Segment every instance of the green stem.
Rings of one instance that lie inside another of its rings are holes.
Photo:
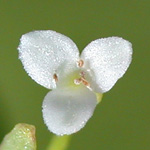
[[[70,141],[70,137],[72,136],[64,135],[66,136],[53,136],[53,137],[51,141],[46,150],[66,150],[68,147]]]

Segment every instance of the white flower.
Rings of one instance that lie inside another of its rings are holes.
[[[45,123],[50,131],[58,135],[71,134],[76,132],[83,128],[86,123],[92,115],[97,104],[96,93],[103,93],[108,91],[112,88],[119,78],[123,76],[130,64],[132,55],[132,47],[131,43],[119,37],[110,37],[106,38],[98,39],[92,42],[88,45],[84,49],[80,55],[77,47],[73,41],[69,38],[61,34],[54,31],[49,30],[47,31],[34,31],[26,34],[22,36],[20,44],[18,48],[19,52],[19,57],[23,64],[24,68],[27,72],[31,78],[41,85],[47,88],[52,90],[45,96],[43,104],[43,116]]]

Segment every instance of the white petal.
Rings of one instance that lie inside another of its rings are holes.
[[[132,58],[132,47],[131,43],[119,37],[110,37],[108,38],[98,39],[90,43],[83,51],[81,55],[81,59],[83,59],[85,63],[84,67],[88,75],[87,74],[87,79],[89,80],[92,89],[97,92],[102,92],[100,93],[106,92],[112,88],[119,78],[121,78],[128,68]]]
[[[45,123],[50,131],[58,135],[62,135],[66,134],[68,135],[74,133],[78,131],[85,126],[86,123],[92,115],[96,106],[97,102],[96,99],[96,95],[85,87],[81,87],[76,89],[73,89],[69,88],[59,89],[55,89],[47,94],[44,100],[43,105],[43,116]]]
[[[54,31],[48,30],[46,31],[36,31],[30,32],[26,34],[21,37],[20,44],[18,48],[19,52],[19,57],[21,60],[23,64],[25,69],[29,75],[34,80],[38,83],[47,88],[55,88],[56,86],[55,81],[52,76],[56,73],[58,77],[63,71],[64,66],[68,68],[67,70],[68,72],[75,67],[74,66],[73,64],[77,61],[79,57],[79,53],[78,49],[74,43],[71,39],[61,34]],[[67,72],[65,71],[64,75]]]

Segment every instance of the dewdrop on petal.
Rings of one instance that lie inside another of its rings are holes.
[[[104,93],[108,91],[112,88],[119,78],[123,76],[129,66],[131,62],[132,56],[132,46],[130,42],[119,37],[110,37],[106,38],[98,39],[92,42],[86,46],[80,55],[77,47],[73,41],[69,38],[61,34],[54,31],[49,30],[45,31],[34,31],[23,35],[20,40],[20,44],[18,48],[19,52],[19,57],[25,69],[29,76],[39,84],[49,89],[52,89],[52,91],[48,92],[44,99],[42,108],[43,116],[44,121],[50,131],[57,135],[68,135],[76,132],[83,128],[92,115],[98,102],[97,97],[98,93],[100,94]]]

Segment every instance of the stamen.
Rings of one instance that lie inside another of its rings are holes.
[[[83,77],[80,78],[76,79],[75,78],[74,82],[77,86],[78,85],[81,83],[88,87],[90,87],[90,85],[87,80]]]
[[[77,79],[75,79],[74,82],[77,86],[78,85],[81,83],[81,78]]]
[[[84,61],[82,60],[81,59],[78,63],[78,66],[81,67],[84,65]]]
[[[90,85],[87,80],[84,79],[86,78],[81,77],[81,80],[84,85],[90,87]]]
[[[53,79],[56,81],[54,82],[58,82],[58,75],[57,77],[56,72],[53,76]]]
[[[80,72],[80,76],[84,78],[85,80],[85,72],[81,71],[83,72]]]

